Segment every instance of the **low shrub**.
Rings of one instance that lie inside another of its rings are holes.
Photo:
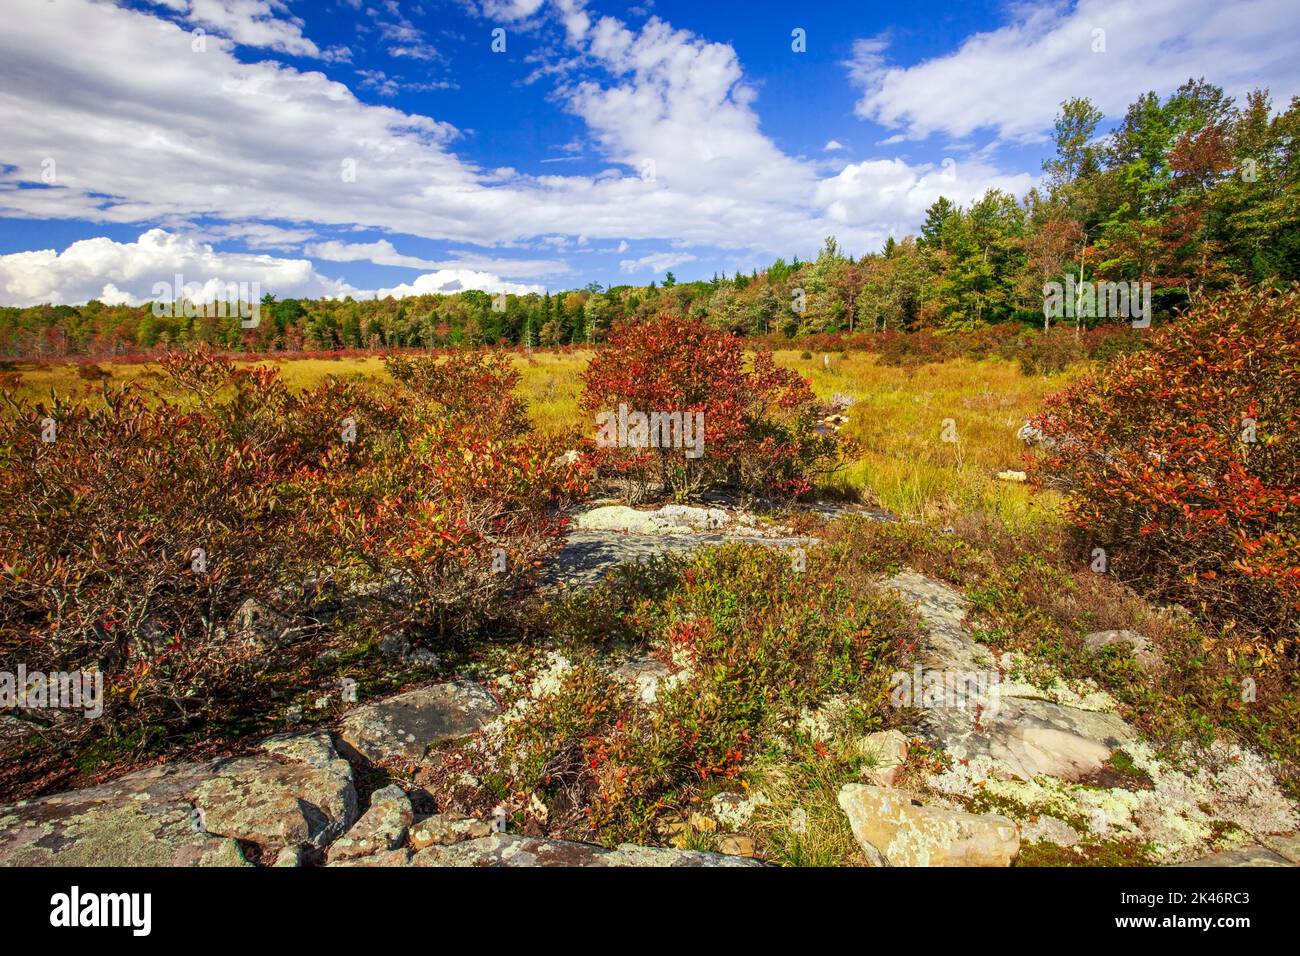
[[[1262,642],[1258,653],[1300,654],[1300,293],[1235,289],[1195,305],[1186,316],[1156,333],[1146,351],[1120,360],[1047,400],[1045,411],[1032,420],[1052,449],[1033,462],[1034,476],[1065,491],[1082,548],[1104,550],[1110,572],[1163,600],[1183,604],[1210,620],[1241,625],[1281,644],[1271,649]]]
[[[810,491],[817,476],[831,471],[838,462],[836,436],[819,431],[820,408],[807,381],[791,370],[776,367],[769,352],[757,352],[746,362],[743,340],[695,320],[664,315],[640,324],[621,323],[610,332],[608,345],[596,353],[583,375],[582,409],[596,416],[596,425],[622,413],[679,415],[685,420],[704,423],[702,436],[688,428],[673,433],[650,426],[648,440],[635,438],[631,428],[612,442],[599,435],[588,444],[588,456],[600,472],[621,482],[628,498],[633,502],[658,491],[682,499],[709,488],[730,488],[745,493],[793,497]],[[683,436],[698,443],[697,447],[684,447]]]
[[[128,724],[173,727],[257,708],[258,695],[248,691],[270,648],[231,618],[248,598],[295,625],[326,602],[342,603],[377,629],[401,628],[431,634],[465,633],[504,611],[502,597],[524,582],[563,524],[558,512],[581,479],[524,432],[502,363],[476,356],[452,357],[440,368],[401,358],[395,390],[330,379],[295,396],[271,367],[236,369],[227,358],[204,352],[166,355],[156,391],[138,383],[105,390],[102,400],[27,404],[7,395],[9,410],[0,421],[0,649],[6,662],[24,662],[29,671],[99,670],[106,682],[105,715],[95,728],[124,733]],[[478,389],[475,402],[437,391],[446,383]],[[87,733],[89,721],[66,721],[67,732]]]
[[[843,549],[810,552],[800,573],[789,555],[753,546],[732,545],[702,552],[678,569],[675,587],[662,588],[661,568],[640,582],[648,586],[631,618],[637,622],[640,646],[669,667],[673,675],[662,680],[652,702],[637,702],[581,657],[579,646],[567,651],[576,661],[556,674],[557,686],[518,718],[507,722],[502,749],[511,770],[502,791],[538,794],[552,826],[574,820],[573,808],[583,809],[578,828],[611,842],[650,839],[657,823],[703,791],[738,780],[760,758],[794,744],[814,749],[800,728],[800,718],[828,704],[842,723],[865,733],[901,716],[889,703],[888,680],[907,650],[915,646],[915,620],[901,604],[871,586],[862,555]],[[590,615],[593,596],[566,598],[552,611],[551,626]],[[626,608],[626,581],[607,583],[598,593]],[[583,615],[564,612],[563,604],[580,603]]]

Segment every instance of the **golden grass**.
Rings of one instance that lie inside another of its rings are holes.
[[[995,359],[947,361],[910,370],[882,365],[874,354],[856,352],[803,359],[794,350],[776,352],[776,364],[797,370],[811,381],[817,396],[829,400],[836,392],[856,399],[843,433],[861,446],[855,460],[829,483],[832,489],[867,491],[884,507],[906,518],[939,520],[970,512],[988,512],[1014,523],[1052,519],[1059,503],[1055,495],[1032,492],[1027,486],[997,479],[999,470],[1023,470],[1025,450],[1015,433],[1041,406],[1044,397],[1062,388],[1082,371],[1081,366],[1057,377],[1023,376],[1015,363]],[[956,442],[943,441],[944,422],[951,418]]]
[[[860,445],[856,458],[822,487],[827,493],[863,493],[904,518],[945,520],[963,513],[988,512],[1015,523],[1053,518],[1058,503],[1055,495],[1031,492],[1026,486],[996,479],[999,470],[1023,468],[1024,450],[1014,433],[1048,396],[1082,372],[1082,366],[1053,377],[1023,376],[1014,362],[954,360],[908,370],[882,365],[874,354],[855,352],[802,359],[798,350],[777,351],[776,362],[809,378],[817,395],[827,401],[837,392],[856,399],[844,433]],[[584,425],[579,409],[580,375],[591,354],[540,352],[513,358],[522,375],[517,392],[526,400],[535,427],[550,434],[580,430]],[[275,364],[291,389],[303,389],[331,375],[387,381],[381,357],[347,357],[335,360],[315,358],[266,360],[238,364]],[[29,400],[47,397],[52,387],[64,395],[97,394],[100,384],[80,380],[73,365],[18,365],[16,393]],[[114,382],[126,382],[156,373],[155,365],[102,363]],[[957,442],[940,440],[945,419],[952,419]]]

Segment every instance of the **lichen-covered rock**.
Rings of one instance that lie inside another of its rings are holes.
[[[1061,846],[1073,846],[1079,843],[1081,836],[1076,830],[1064,821],[1049,815],[1035,815],[1035,818],[1020,825],[1021,840],[1025,843],[1049,843]]]
[[[902,773],[908,754],[909,743],[907,735],[899,730],[893,729],[873,733],[857,740],[857,751],[866,758],[868,766],[863,769],[863,777],[869,782],[882,787],[894,787]]]
[[[168,764],[139,771],[99,786],[0,807],[0,864],[78,866],[221,866],[248,865],[237,841],[244,840],[262,845],[269,860],[284,848],[305,844],[324,845],[356,817],[356,801],[350,766],[337,755],[326,733],[269,738],[262,753],[201,763]]]
[[[594,508],[578,515],[574,523],[577,529],[589,531],[612,531],[639,534],[653,534],[672,533],[666,523],[654,520],[654,512],[642,511],[623,505],[608,505]],[[689,528],[674,529],[681,532],[689,532]]]
[[[281,644],[292,631],[292,622],[290,618],[254,598],[247,598],[236,610],[231,619],[231,629],[235,636],[252,646],[262,649],[270,648]]]
[[[350,829],[330,845],[327,856],[330,862],[366,856],[399,849],[404,846],[408,831],[414,819],[414,813],[410,799],[400,787],[392,784],[372,794],[370,807]]]
[[[710,530],[724,528],[732,523],[731,517],[723,510],[716,508],[705,508],[676,504],[669,504],[652,513],[651,519],[653,523],[669,528],[687,527],[698,530]]]
[[[1265,834],[1259,835],[1260,842],[1293,864],[1300,865],[1300,834],[1294,833],[1290,834]]]
[[[1126,629],[1091,632],[1082,639],[1085,646],[1089,651],[1096,652],[1107,646],[1118,645],[1130,647],[1134,657],[1142,668],[1149,670],[1157,666],[1160,662],[1159,656],[1151,646],[1149,641],[1142,634]]]
[[[417,850],[436,845],[449,845],[490,835],[492,831],[492,825],[488,822],[473,817],[450,814],[438,814],[419,821],[411,828],[410,835],[411,845]]]
[[[630,660],[614,669],[611,674],[614,678],[631,686],[638,700],[644,703],[650,704],[656,702],[660,682],[671,675],[672,669],[657,659],[647,657]]]
[[[1261,846],[1248,846],[1218,852],[1206,857],[1179,864],[1184,867],[1287,867],[1297,865],[1272,850]]]
[[[1003,686],[1000,670],[988,650],[977,644],[965,629],[967,602],[962,594],[947,585],[906,569],[883,582],[917,607],[925,626],[915,661],[922,686],[916,688],[910,701],[923,710],[922,728],[931,741],[960,761],[989,757],[997,774],[1028,780],[1043,774],[1073,781],[1100,770],[1116,749],[1137,736],[1132,727],[1113,713],[1070,706],[1043,698],[1050,695],[1028,685]],[[974,690],[978,693],[959,695],[945,691],[933,700],[926,699],[928,682],[935,672],[946,676],[939,686]]]
[[[926,625],[917,652],[917,662],[925,669],[973,672],[996,669],[996,663],[988,650],[978,644],[964,632],[964,624],[968,604],[963,594],[948,586],[909,569],[905,569],[882,582],[884,587],[895,591],[917,608]]]
[[[195,787],[191,796],[207,831],[273,848],[302,845],[325,846],[357,818],[357,801],[350,764],[336,753],[327,733],[316,732],[292,737],[274,737],[262,743],[263,753],[214,763],[214,773]]]
[[[848,817],[855,839],[876,865],[901,866],[1009,866],[1018,855],[1020,842],[1016,825],[1005,817],[992,814],[981,815],[919,805],[904,791],[859,784],[847,784],[839,791],[838,802]]]
[[[1003,696],[995,711],[976,714],[957,708],[936,708],[926,711],[921,723],[928,737],[959,761],[987,755],[993,762],[995,773],[1024,780],[1047,774],[1066,780],[1077,780],[1103,768],[1116,749],[1137,738],[1134,729],[1115,714],[1083,710],[1046,701]]]
[[[388,761],[420,762],[432,747],[473,733],[498,713],[500,708],[493,697],[478,683],[463,680],[423,687],[356,708],[345,715],[339,729],[340,740],[363,758],[376,763]]]
[[[637,846],[626,844],[612,850],[592,844],[505,834],[493,835],[448,846],[433,846],[415,853],[410,862],[412,866],[496,867],[547,866],[582,867],[720,867],[757,866],[763,864],[746,858],[714,853]]]
[[[125,866],[248,866],[236,840],[200,829],[187,795],[208,771],[202,764],[183,763],[145,769],[100,786],[24,801],[0,808],[0,864],[8,866],[59,866],[82,867]]]

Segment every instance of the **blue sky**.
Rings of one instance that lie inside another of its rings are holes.
[[[1066,96],[1089,95],[1113,123],[1141,90],[1167,93],[1190,76],[1204,76],[1238,95],[1264,85],[1280,106],[1300,91],[1300,6],[1292,0],[1078,0],[1056,3],[820,3],[557,0],[130,0],[9,0],[0,47],[0,304],[147,300],[155,283],[255,281],[279,295],[396,295],[467,288],[514,291],[646,282],[671,269],[681,280],[761,267],[778,255],[810,257],[830,233],[855,255],[916,229],[925,207],[941,193],[966,204],[992,186],[1022,195],[1038,181],[1056,108]]]

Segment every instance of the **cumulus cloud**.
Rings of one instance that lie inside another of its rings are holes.
[[[870,218],[886,230],[901,234],[923,218],[924,210],[942,195],[964,206],[974,202],[989,188],[1001,189],[1013,195],[1021,195],[1034,185],[1035,178],[1027,174],[1003,175],[983,162],[949,160],[937,165],[912,166],[900,160],[870,160],[848,165],[835,176],[821,182],[817,189],[817,202],[826,208],[828,218],[833,222],[854,223]]]
[[[620,260],[619,267],[622,272],[630,274],[642,272],[659,273],[692,261],[696,261],[697,257],[693,254],[676,252],[661,252],[651,254],[632,260]]]
[[[507,282],[489,273],[458,269],[446,269],[423,274],[411,282],[378,291],[380,298],[391,296],[398,298],[435,293],[448,294],[469,290],[478,290],[493,293],[504,293],[520,295],[535,293],[542,294],[545,290],[543,286]]]
[[[1167,94],[1191,76],[1205,75],[1239,97],[1257,85],[1268,86],[1279,103],[1300,92],[1300,5],[1288,0],[1079,0],[1042,6],[1012,5],[1012,21],[998,30],[970,35],[955,52],[910,66],[892,66],[887,63],[888,40],[880,37],[858,41],[848,67],[851,79],[864,90],[855,112],[917,139],[937,132],[961,138],[985,128],[1008,140],[1035,140],[1047,135],[1062,100],[1085,95],[1109,116],[1120,116],[1137,95],[1151,89]]]
[[[167,286],[166,299],[183,287],[191,301],[206,302],[221,295],[228,284],[244,284],[283,298],[401,297],[439,292],[446,293],[472,289],[520,294],[544,291],[541,286],[506,281],[491,272],[466,268],[439,268],[391,288],[367,291],[321,274],[307,258],[279,258],[268,254],[219,251],[191,236],[151,228],[132,242],[119,242],[103,237],[74,242],[61,252],[51,249],[0,255],[0,300],[16,305],[59,304],[78,305],[95,298],[109,304],[137,305],[156,299],[159,285]],[[384,241],[373,245],[393,247]]]
[[[257,283],[264,291],[283,296],[322,297],[357,293],[348,284],[319,275],[307,259],[278,258],[265,254],[217,252],[210,245],[159,229],[150,229],[133,242],[118,242],[102,237],[74,242],[60,253],[51,249],[0,255],[0,298],[15,305],[58,304],[81,304],[93,298],[114,304],[139,304],[153,299],[156,284],[202,287],[189,296],[195,301],[210,301],[216,288],[225,283]],[[177,275],[183,275],[183,283],[174,282]]]
[[[278,0],[190,0],[187,16],[188,21],[196,26],[216,30],[241,45],[270,49],[279,52],[305,57],[335,59],[346,59],[346,51],[340,48],[323,51],[302,33],[303,21],[291,15],[286,5]],[[168,4],[184,10],[184,4]]]
[[[497,273],[513,278],[561,275],[571,271],[566,262],[553,259],[512,259],[484,256],[470,252],[454,251],[450,260],[435,261],[399,253],[390,241],[383,239],[368,243],[350,243],[334,240],[312,244],[303,249],[306,254],[314,258],[339,262],[366,261],[376,264],[412,268],[489,273]]]

